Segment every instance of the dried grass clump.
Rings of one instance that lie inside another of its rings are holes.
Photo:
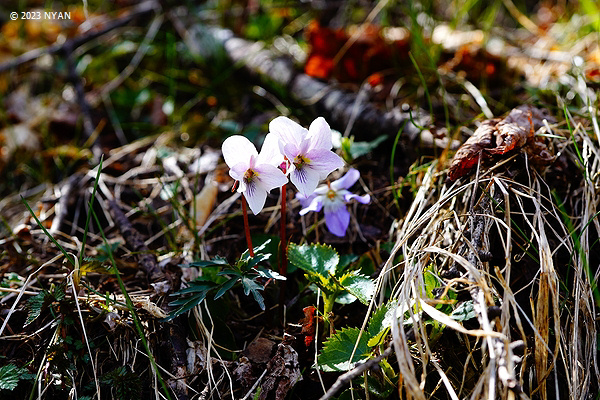
[[[547,135],[547,145],[555,150],[556,162],[544,171],[534,169],[523,149],[509,154],[491,165],[479,162],[475,173],[451,184],[445,181],[446,176],[440,165],[435,163],[422,175],[420,188],[410,209],[399,224],[394,248],[378,281],[381,303],[386,287],[392,287],[392,298],[397,300],[399,324],[392,327],[392,338],[402,382],[401,394],[418,399],[447,397],[452,398],[586,398],[598,391],[599,372],[597,356],[598,258],[597,241],[600,236],[600,225],[597,220],[599,197],[597,182],[600,165],[600,146],[593,137],[600,137],[594,117],[576,121],[569,117],[570,121],[540,129],[535,134]],[[435,308],[450,289],[456,293],[455,305],[471,301],[477,320],[459,322]],[[433,271],[445,293],[425,293],[425,270]],[[441,337],[432,333],[431,320],[444,326]]]

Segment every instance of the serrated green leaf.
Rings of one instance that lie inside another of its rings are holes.
[[[368,346],[375,346],[379,344],[391,326],[393,319],[394,310],[397,306],[397,301],[390,301],[377,309],[372,315],[369,321],[367,332],[369,337]]]
[[[291,242],[288,247],[288,260],[297,267],[311,274],[315,274],[320,276],[325,280],[329,280],[329,274],[334,275],[340,259],[338,254],[332,247],[320,244],[304,245],[299,246]]]
[[[375,292],[375,284],[373,280],[365,276],[356,273],[344,275],[340,281],[340,283],[346,291],[358,298],[359,301],[364,304],[368,304],[372,297]]]
[[[450,317],[457,321],[465,321],[476,317],[476,312],[473,304],[473,300],[468,300],[461,303],[454,309],[450,315]]]
[[[332,336],[325,342],[322,350],[318,358],[318,365],[320,369],[326,372],[332,372],[347,371],[353,368],[357,362],[368,359],[370,348],[368,345],[368,334],[365,332],[360,336],[360,328],[344,328]],[[355,347],[357,340],[358,345],[352,359],[350,359]]]
[[[2,389],[11,391],[16,388],[21,377],[21,376],[27,372],[24,368],[20,368],[13,364],[10,364],[0,367],[0,391]]]

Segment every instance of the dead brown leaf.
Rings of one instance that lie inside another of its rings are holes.
[[[547,111],[527,105],[523,105],[514,109],[503,119],[495,119],[485,120],[470,138],[459,148],[454,157],[448,172],[448,180],[453,181],[471,173],[481,157],[482,161],[490,159],[494,156],[501,155],[524,148],[537,166],[547,165],[553,161],[554,157],[551,151],[543,142],[535,138],[535,131],[543,126],[545,120],[550,122],[554,121]]]

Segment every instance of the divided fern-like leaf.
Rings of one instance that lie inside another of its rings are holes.
[[[43,291],[30,298],[27,305],[29,312],[26,320],[24,326],[30,325],[33,321],[39,317],[43,309],[46,302],[46,296],[49,295],[47,291]]]
[[[24,368],[20,368],[13,364],[10,364],[0,367],[0,391],[2,389],[11,391],[17,387],[19,381],[23,375],[27,372]]]

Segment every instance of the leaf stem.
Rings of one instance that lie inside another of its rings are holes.
[[[250,257],[254,257],[254,252],[251,239],[249,226],[248,219],[248,215],[245,196],[243,194],[242,197],[242,206],[244,225],[245,229],[245,233],[248,249]]]

